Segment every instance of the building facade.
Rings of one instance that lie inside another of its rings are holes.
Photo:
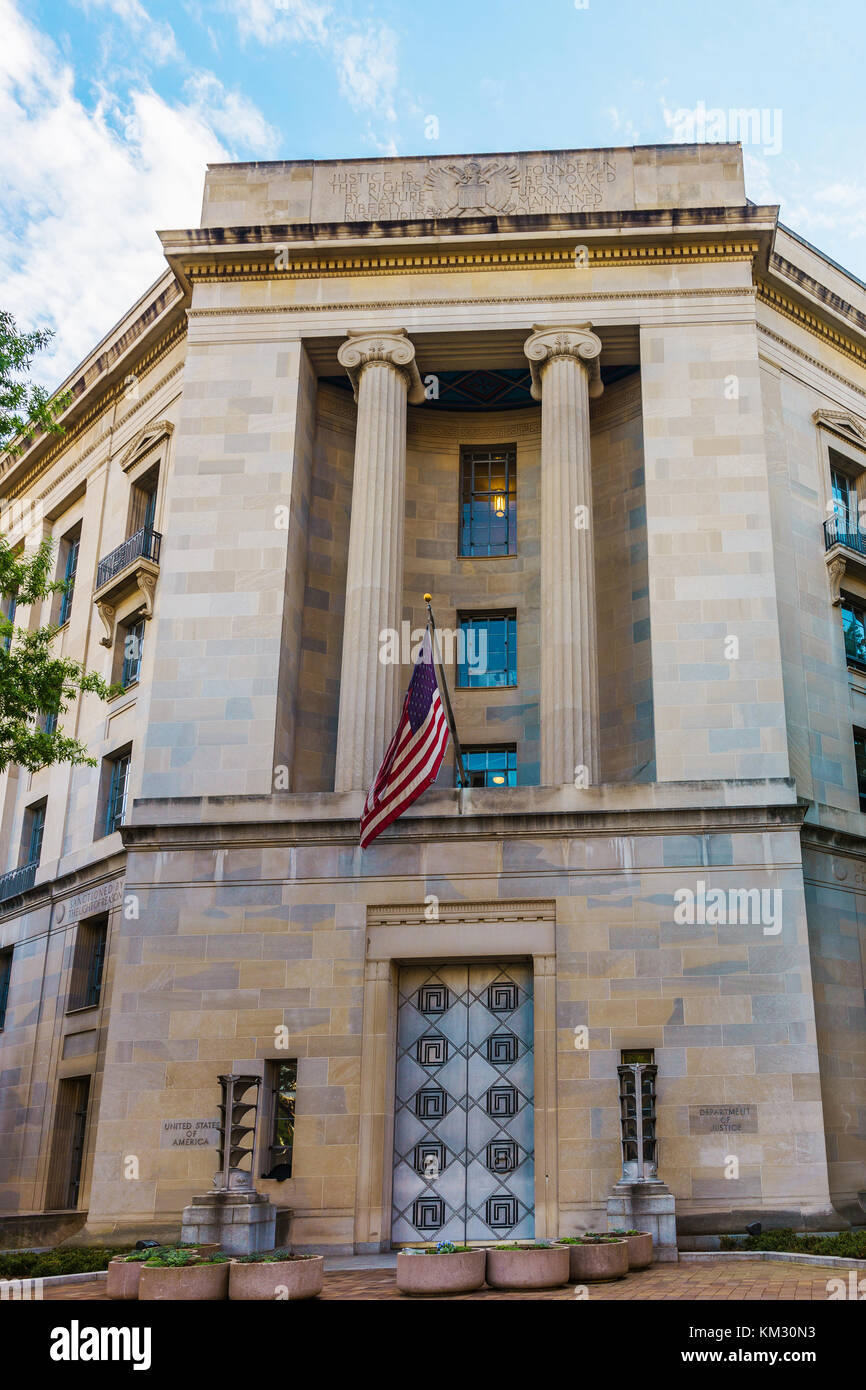
[[[683,1240],[762,1222],[831,1231],[862,1223],[866,1184],[866,544],[858,521],[866,492],[866,287],[747,199],[739,145],[696,145],[455,157],[211,166],[199,229],[161,233],[168,269],[73,375],[64,436],[40,439],[0,468],[2,525],[14,544],[56,540],[58,573],[75,587],[29,620],[58,622],[57,647],[125,687],[108,705],[87,694],[60,721],[90,746],[96,768],[10,769],[0,780],[0,1245],[179,1233],[182,1208],[211,1185],[220,1074],[261,1075],[255,1175],[299,1249],[372,1250],[444,1236],[481,1240],[602,1228],[614,1184],[657,1172],[674,1195]],[[436,784],[366,851],[357,844],[360,807],[396,721],[425,614],[431,592],[471,786],[457,790],[451,749]],[[656,1068],[636,1105],[628,1089],[632,1062]]]

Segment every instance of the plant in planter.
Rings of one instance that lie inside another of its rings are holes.
[[[229,1279],[229,1299],[236,1301],[271,1300],[296,1300],[316,1297],[322,1292],[324,1258],[316,1255],[295,1254],[287,1250],[275,1250],[236,1257],[232,1264]]]
[[[582,1236],[562,1238],[558,1243],[567,1252],[569,1259],[569,1281],[581,1283],[606,1281],[625,1277],[629,1270],[628,1244],[624,1239],[593,1233],[588,1233]]]
[[[115,1257],[109,1262],[106,1290],[108,1299],[129,1300],[138,1298],[141,1269],[150,1258],[167,1250],[180,1250],[201,1256],[219,1250],[218,1245],[195,1245],[188,1242],[179,1245],[151,1247],[132,1251]]]
[[[569,1250],[558,1244],[524,1244],[514,1243],[489,1247],[487,1253],[486,1280],[490,1287],[524,1289],[558,1287],[569,1280]]]
[[[216,1301],[227,1298],[229,1269],[232,1262],[229,1257],[220,1253],[201,1253],[194,1248],[169,1248],[150,1253],[150,1257],[142,1264],[139,1286],[139,1299],[143,1301]]]
[[[420,1250],[402,1250],[397,1255],[397,1287],[403,1293],[414,1296],[437,1294],[456,1294],[480,1288],[484,1284],[486,1264],[486,1251],[442,1240],[436,1246]],[[433,1256],[433,1259],[417,1258],[420,1256]]]
[[[107,1298],[115,1300],[133,1300],[138,1298],[140,1276],[142,1264],[155,1253],[153,1248],[141,1250],[134,1250],[127,1254],[113,1258],[108,1265],[106,1290]]]
[[[651,1234],[630,1229],[613,1231],[608,1234],[623,1238],[627,1241],[629,1257],[629,1267],[631,1271],[644,1269],[650,1267],[653,1261],[653,1238]]]

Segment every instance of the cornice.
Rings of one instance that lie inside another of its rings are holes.
[[[770,258],[770,270],[791,282],[804,293],[812,296],[841,317],[849,320],[854,329],[866,334],[866,315],[801,268],[785,258],[773,252]]]
[[[757,301],[770,307],[862,366],[866,368],[866,345],[856,342],[819,318],[817,314],[801,305],[759,277],[756,281]]]
[[[851,391],[866,398],[866,389],[856,384],[849,378],[831,368],[819,359],[813,357],[784,337],[758,322],[757,327],[759,333],[784,347],[788,352],[806,362],[820,371],[838,381]]]
[[[75,442],[122,399],[126,390],[124,381],[118,380],[104,392],[82,416],[66,429],[32,465],[3,495],[11,499],[19,496],[28,491]],[[75,459],[40,495],[43,499],[86,458],[97,449],[120,427],[147,404],[167,382],[184,368],[180,361],[147,392],[140,395],[127,412],[116,420],[84,449],[76,455]],[[132,365],[138,376],[148,376],[186,335],[187,325],[184,317],[155,343],[148,353]]]
[[[185,267],[185,273],[191,284],[244,281],[325,279],[346,276],[356,278],[399,274],[476,272],[480,270],[575,269],[575,247],[559,245],[534,249],[486,249],[468,250],[392,251],[361,254],[291,256],[285,269],[277,268],[273,252],[266,257],[196,261]],[[640,265],[710,263],[721,261],[753,261],[761,246],[757,241],[720,240],[703,243],[582,246],[581,268],[594,267],[602,268]]]
[[[473,295],[433,298],[411,298],[411,308],[431,308],[488,305],[505,305],[566,304],[573,307],[576,303],[647,300],[742,297],[754,302],[755,286],[727,286],[719,288],[700,287],[691,289],[670,288],[661,290],[572,292],[568,293],[483,296]],[[358,300],[255,305],[192,309],[188,311],[189,321],[262,315],[327,312],[356,315],[372,311],[407,308],[407,300]]]
[[[501,924],[505,922],[554,921],[556,913],[555,900],[495,900],[475,902],[438,902],[436,922],[441,923],[471,924],[480,923]],[[371,905],[367,907],[367,926],[430,926],[429,906],[422,904],[399,904]]]

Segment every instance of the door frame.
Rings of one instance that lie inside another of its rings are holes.
[[[533,962],[533,992],[535,1171],[535,1237],[550,1238],[558,1233],[558,1177],[556,1089],[556,992],[555,905],[553,901],[437,904],[437,920],[430,921],[425,904],[367,908],[366,950],[361,1059],[359,1134],[353,1247],[358,1254],[391,1250],[391,1203],[392,1199],[398,974],[401,965]]]

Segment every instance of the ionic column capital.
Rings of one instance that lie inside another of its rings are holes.
[[[415,358],[415,347],[404,331],[389,329],[378,331],[350,329],[337,354],[339,363],[346,369],[357,402],[360,379],[366,366],[376,363],[386,363],[407,379],[409,401],[414,404],[422,402],[426,397]]]
[[[531,394],[534,399],[542,400],[542,379],[544,368],[555,359],[570,358],[587,368],[589,376],[589,397],[601,396],[603,389],[600,372],[600,356],[602,345],[600,338],[592,331],[590,323],[549,328],[534,326],[533,332],[524,345],[524,351],[529,361],[532,381]]]

